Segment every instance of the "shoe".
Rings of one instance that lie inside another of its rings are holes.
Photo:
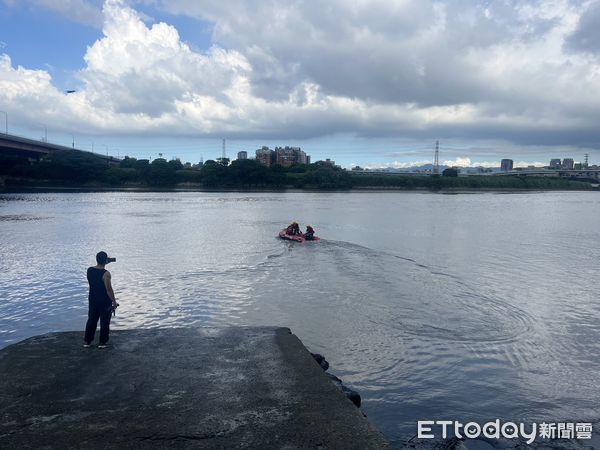
[[[108,344],[104,343],[106,344],[100,344],[98,345],[98,349],[106,349],[108,346]]]
[[[89,348],[91,347],[91,343],[84,342],[86,343],[83,344],[83,348]]]

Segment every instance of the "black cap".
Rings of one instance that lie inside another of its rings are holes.
[[[99,251],[96,256],[96,260],[98,264],[106,264],[108,260],[108,256],[106,252],[102,251]]]

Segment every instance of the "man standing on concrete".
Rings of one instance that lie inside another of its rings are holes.
[[[84,342],[84,348],[90,348],[93,341],[98,321],[100,319],[100,335],[98,348],[102,349],[106,348],[109,337],[109,326],[112,313],[118,306],[111,283],[111,274],[105,269],[105,265],[111,262],[115,262],[116,258],[109,258],[106,252],[102,251],[96,255],[97,266],[87,268],[87,278],[89,285],[89,305],[88,318],[85,331]]]

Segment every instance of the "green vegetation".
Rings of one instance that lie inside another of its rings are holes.
[[[493,189],[570,190],[591,189],[591,185],[588,183],[560,178],[512,176],[475,175],[462,177],[454,176],[425,176],[403,175],[358,175],[353,178],[353,188],[360,188],[376,187],[385,188],[410,189],[430,189],[434,190],[445,189]]]
[[[4,179],[4,186],[61,187],[133,187],[164,188],[181,187],[249,189],[281,189],[289,187],[304,189],[370,189],[374,188],[391,189],[428,189],[432,190],[447,189],[589,189],[591,184],[556,178],[481,175],[477,176],[459,177],[456,169],[446,169],[441,176],[390,175],[373,173],[355,174],[321,161],[308,165],[296,165],[286,168],[280,166],[266,167],[254,160],[236,160],[230,163],[228,159],[209,160],[201,167],[194,168],[177,160],[168,161],[161,158],[152,160],[125,157],[118,166],[112,165],[93,154],[72,150],[55,152],[38,161],[12,156],[0,156],[0,185]]]
[[[253,160],[236,160],[230,163],[228,158],[220,158],[215,161],[209,160],[201,167],[184,166],[179,160],[168,161],[161,158],[152,160],[125,157],[118,166],[112,165],[93,154],[72,150],[53,152],[39,161],[31,161],[23,157],[0,156],[0,177],[5,177],[5,185],[15,185],[81,187],[159,187],[194,186],[210,188],[283,188],[291,186],[301,188],[332,189],[351,188],[350,176],[342,169],[320,162],[309,165],[293,166],[289,168],[278,166],[268,168]]]
[[[458,177],[459,171],[458,173],[458,169],[454,168],[447,168],[443,170],[442,175],[443,176],[454,177]]]

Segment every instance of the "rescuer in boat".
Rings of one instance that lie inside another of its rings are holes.
[[[312,226],[308,225],[306,227],[306,231],[304,234],[304,238],[307,240],[313,240],[314,238],[314,234],[315,232]]]
[[[298,223],[294,221],[286,228],[286,234],[289,235],[295,236],[296,235],[301,235],[300,229]]]

